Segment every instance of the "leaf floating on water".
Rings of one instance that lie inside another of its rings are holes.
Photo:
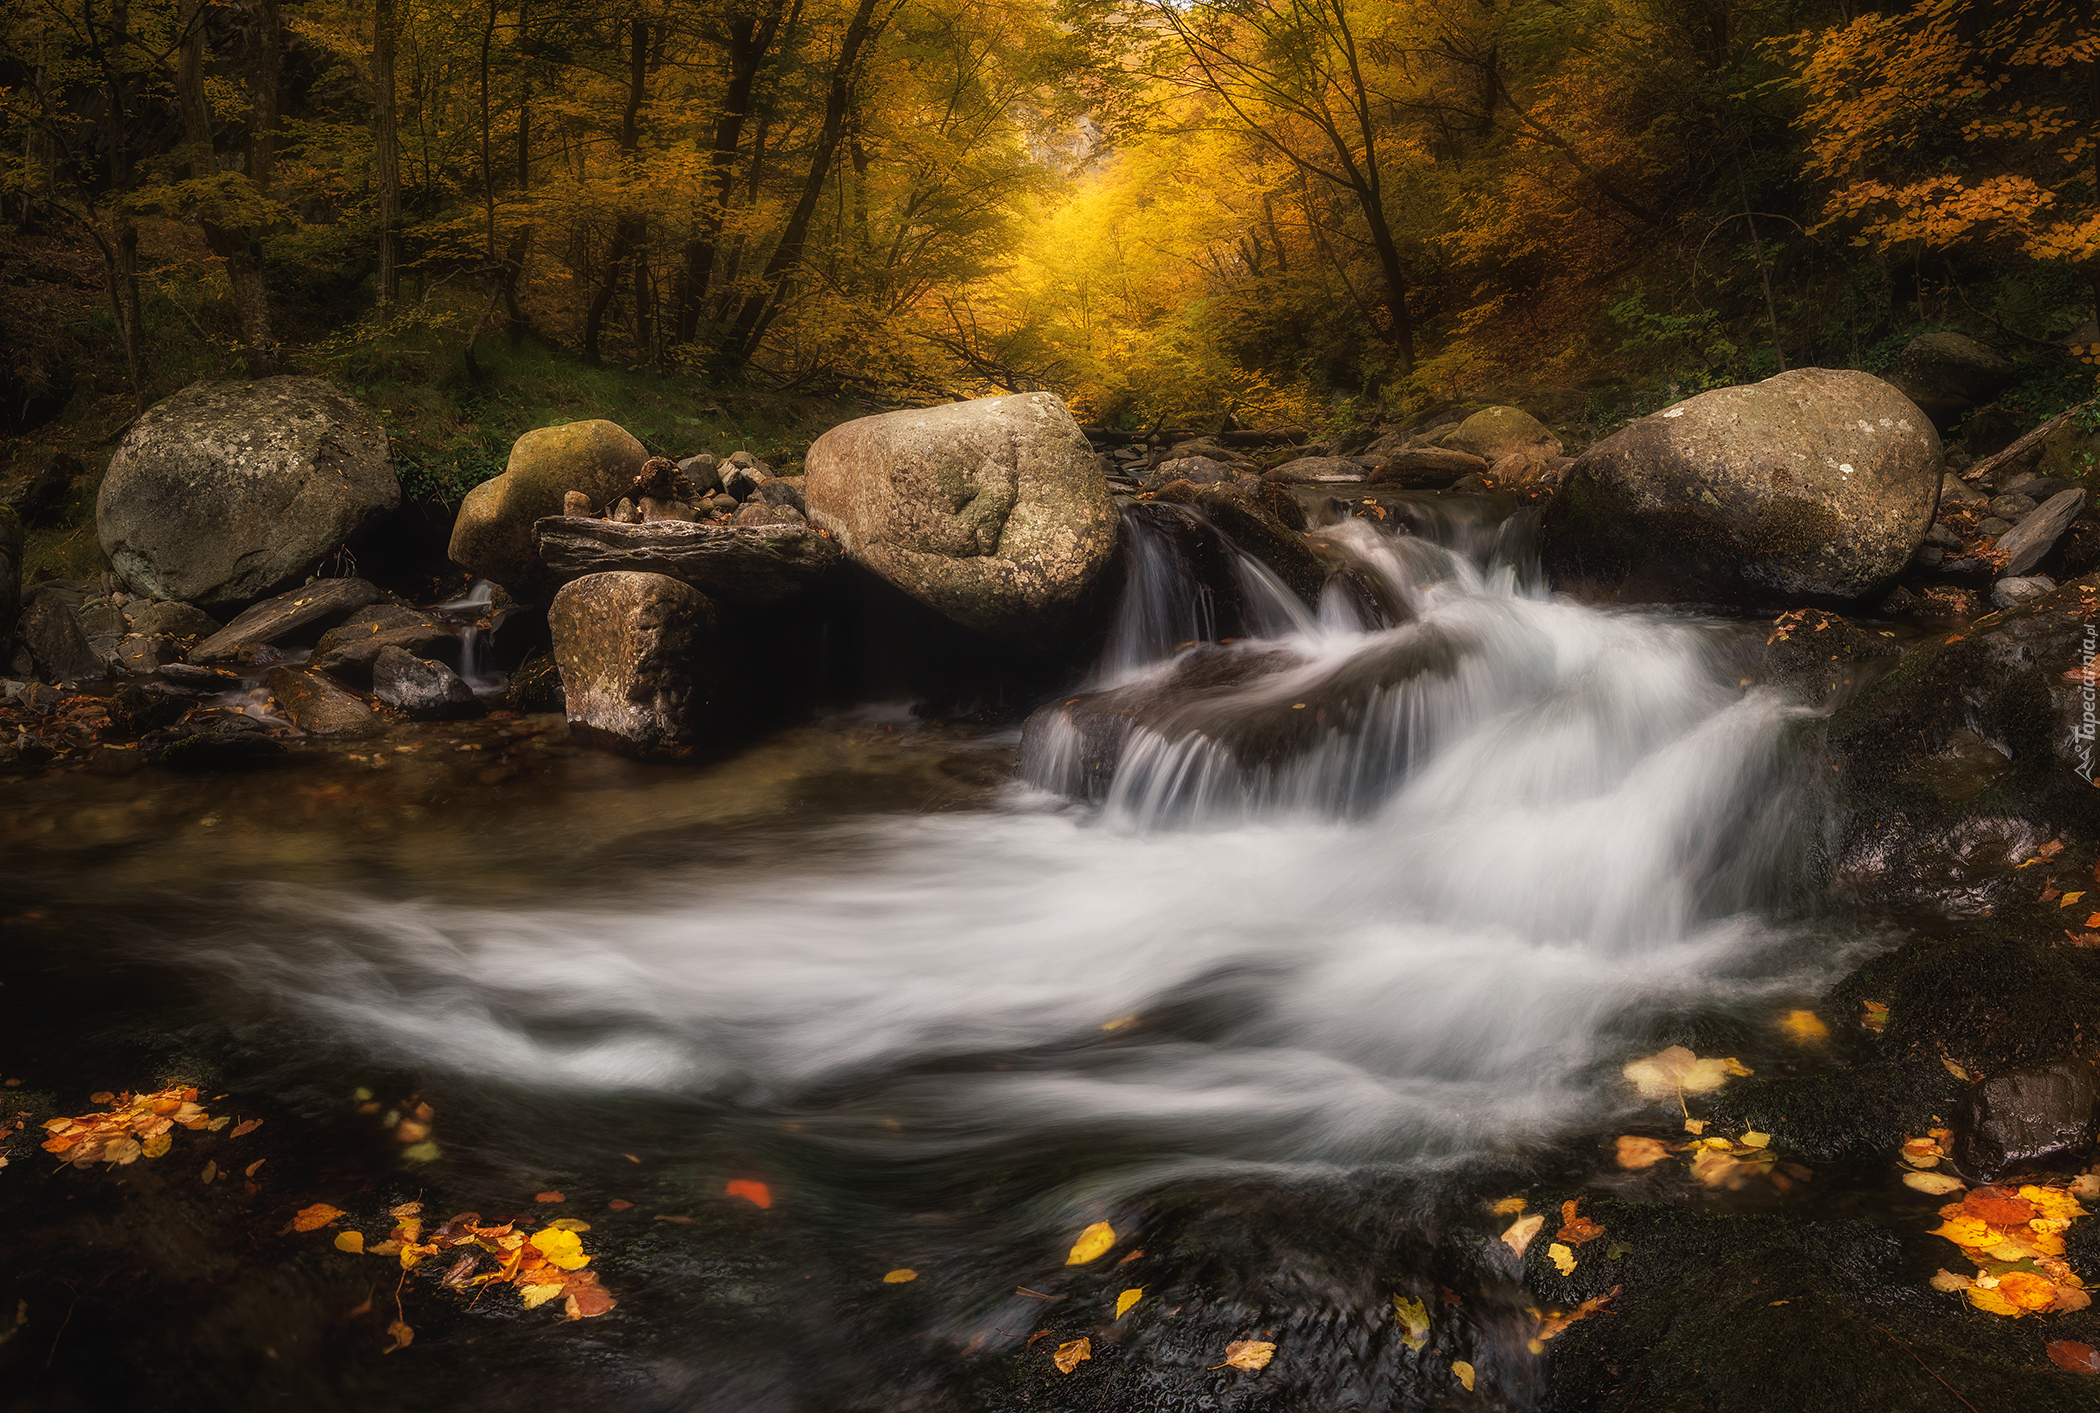
[[[1615,1161],[1620,1168],[1630,1170],[1644,1170],[1664,1160],[1670,1152],[1669,1146],[1657,1139],[1623,1134],[1616,1141]]]
[[[578,1270],[589,1263],[590,1257],[582,1251],[580,1239],[574,1231],[558,1228],[548,1228],[535,1233],[527,1239],[527,1244],[538,1251],[548,1264],[565,1271]]]
[[[1248,1372],[1257,1372],[1265,1368],[1272,1359],[1276,1346],[1272,1341],[1244,1340],[1229,1343],[1226,1348],[1226,1357],[1223,1364],[1211,1366],[1212,1370],[1228,1367]]]
[[[1813,1044],[1827,1039],[1829,1033],[1827,1025],[1812,1011],[1800,1009],[1788,1011],[1780,1022],[1780,1027],[1789,1038],[1799,1044]]]
[[[111,1106],[106,1112],[50,1119],[42,1125],[50,1136],[40,1146],[63,1161],[84,1168],[98,1161],[120,1166],[166,1154],[171,1146],[171,1130],[176,1126],[196,1130],[222,1125],[226,1120],[211,1120],[197,1102],[198,1091],[193,1087],[175,1087],[144,1094],[97,1092],[90,1100]]]
[[[336,1249],[351,1254],[364,1254],[364,1239],[362,1233],[354,1230],[348,1230],[336,1234],[333,1243]]]
[[[1602,1311],[1623,1287],[1615,1285],[1609,1292],[1584,1301],[1573,1310],[1562,1314],[1549,1314],[1540,1317],[1540,1327],[1534,1338],[1541,1344],[1552,1339],[1571,1325]]]
[[[1964,1185],[1961,1180],[1948,1174],[1913,1171],[1904,1174],[1902,1180],[1905,1185],[1928,1195],[1942,1196],[1963,1191]]]
[[[907,1268],[898,1268],[888,1272],[882,1277],[883,1283],[896,1284],[908,1283],[917,1279],[918,1273],[914,1270]]]
[[[1475,1384],[1475,1369],[1468,1361],[1454,1361],[1451,1366],[1452,1371],[1467,1392],[1473,1391]]]
[[[1643,1098],[1655,1100],[1672,1098],[1680,1094],[1706,1093],[1721,1087],[1731,1075],[1751,1073],[1732,1059],[1701,1058],[1684,1046],[1671,1046],[1653,1055],[1630,1062],[1621,1071]]]
[[[414,1338],[414,1330],[404,1322],[399,1320],[388,1324],[387,1333],[395,1341],[384,1349],[382,1353],[392,1353],[411,1344]]]
[[[1519,1218],[1502,1234],[1501,1239],[1519,1257],[1523,1256],[1529,1245],[1544,1226],[1544,1216],[1539,1213]]]
[[[1112,1249],[1116,1241],[1116,1234],[1111,1224],[1105,1221],[1093,1223],[1084,1229],[1071,1248],[1065,1265],[1085,1264],[1097,1259]]]
[[[1410,1350],[1418,1351],[1425,1346],[1430,1332],[1430,1324],[1428,1312],[1425,1302],[1406,1298],[1395,1294],[1392,1298],[1397,1318],[1402,1328],[1402,1343]]]
[[[324,1203],[317,1203],[299,1211],[292,1220],[290,1229],[299,1232],[310,1232],[337,1221],[346,1214],[343,1210]]]
[[[260,1127],[264,1120],[259,1119],[252,1119],[244,1121],[233,1127],[228,1135],[229,1139],[242,1137]]]
[[[1091,1344],[1089,1338],[1084,1337],[1060,1345],[1053,1351],[1052,1362],[1059,1372],[1067,1375],[1071,1374],[1080,1362],[1091,1359]]]
[[[2060,1340],[2048,1343],[2044,1348],[2049,1359],[2058,1366],[2075,1373],[2100,1374],[2100,1352],[2088,1345],[2075,1341]]]
[[[520,1287],[520,1291],[523,1307],[528,1310],[537,1308],[541,1305],[564,1294],[566,1287],[562,1284],[529,1285]]]
[[[535,1194],[533,1199],[535,1203],[547,1204],[552,1203],[563,1203],[567,1200],[564,1194],[558,1191],[548,1190]]]
[[[724,1192],[727,1196],[743,1198],[761,1209],[769,1209],[772,1203],[772,1199],[769,1188],[765,1183],[751,1180],[732,1180],[725,1185]]]
[[[1547,1255],[1563,1277],[1571,1274],[1576,1268],[1577,1262],[1571,1250],[1566,1245],[1556,1242],[1549,1245]]]
[[[1119,1294],[1115,1308],[1115,1318],[1120,1319],[1135,1305],[1141,1300],[1144,1292],[1142,1288],[1129,1288]]]
[[[1497,1200],[1490,1209],[1493,1215],[1512,1215],[1523,1212],[1528,1204],[1526,1199],[1520,1195]]]
[[[1935,1274],[1928,1283],[1932,1289],[1945,1293],[1952,1293],[1969,1289],[1974,1283],[1972,1278],[1958,1275],[1941,1268]]]

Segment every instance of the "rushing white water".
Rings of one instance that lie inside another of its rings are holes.
[[[931,1160],[1084,1143],[1118,1155],[1089,1181],[1109,1187],[1246,1164],[1343,1164],[1478,1151],[1598,1120],[1626,1099],[1593,1076],[1626,1045],[1614,1029],[1652,1010],[1750,1004],[1810,979],[1778,960],[1791,934],[1774,920],[1798,880],[1807,800],[1784,741],[1799,708],[1741,683],[1711,625],[1552,601],[1531,581],[1518,534],[1470,519],[1453,524],[1449,547],[1348,522],[1322,531],[1335,554],[1370,575],[1407,621],[1366,631],[1352,614],[1308,611],[1259,567],[1237,562],[1246,609],[1270,636],[1227,650],[1278,654],[1282,669],[1172,703],[1166,731],[1133,731],[1099,808],[1016,784],[998,810],[851,820],[752,840],[747,864],[659,869],[611,896],[541,895],[501,909],[278,888],[263,898],[263,926],[221,944],[228,970],[366,1050],[415,1063],[575,1089],[690,1096],[804,1118],[814,1141],[885,1144]],[[1186,723],[1225,703],[1228,721],[1270,718],[1422,642],[1452,646],[1449,671],[1371,677],[1329,734],[1309,733],[1290,760],[1253,769]],[[1176,634],[1210,626],[1188,585],[1151,562],[1133,592],[1178,600],[1125,606],[1122,631],[1096,679],[1118,691],[1171,681]],[[1043,731],[1026,768],[1045,784],[1065,779],[1071,732]]]

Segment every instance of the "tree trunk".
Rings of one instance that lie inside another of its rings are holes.
[[[486,12],[478,54],[480,162],[484,198],[486,255],[492,265],[496,260],[495,212],[491,156],[491,120],[489,87],[490,53],[497,17],[497,0],[485,0]]]
[[[518,195],[522,199],[530,190],[530,103],[531,93],[526,49],[528,8],[527,0],[519,0],[516,36],[517,60],[519,75],[519,112],[516,139],[516,183]]]
[[[104,141],[106,152],[108,191],[112,199],[111,233],[106,242],[96,236],[102,247],[106,284],[123,347],[126,371],[136,409],[143,411],[149,404],[143,353],[144,336],[136,266],[138,231],[126,200],[135,182],[131,143],[127,130],[128,98],[123,70],[112,59],[128,47],[128,5],[119,0],[110,9],[107,44],[97,42],[90,22],[89,35],[104,81]]]
[[[611,247],[606,258],[604,283],[596,290],[586,313],[583,341],[584,357],[594,366],[601,363],[600,342],[605,317],[615,295],[621,275],[646,236],[646,219],[638,212],[622,211],[616,218]],[[649,29],[648,21],[636,19],[630,23],[628,92],[618,142],[618,159],[623,167],[633,157],[639,138],[639,115],[645,104]]]
[[[375,22],[373,58],[375,95],[374,116],[374,140],[378,195],[379,242],[378,303],[383,312],[398,300],[400,190],[395,83],[395,27],[394,0],[375,0]]]
[[[777,299],[788,273],[800,262],[812,220],[822,195],[842,136],[858,77],[862,52],[882,31],[897,0],[887,0],[891,9],[878,19],[877,10],[886,0],[858,0],[843,39],[827,93],[823,121],[799,199],[760,278],[758,288],[743,300],[729,350],[739,365],[749,363],[778,308]]]
[[[196,219],[209,249],[221,259],[231,286],[236,316],[250,372],[265,374],[276,371],[276,348],[271,334],[269,304],[262,274],[259,227],[229,225],[211,217],[218,200],[208,197]],[[219,175],[209,111],[204,98],[202,69],[205,39],[201,0],[184,0],[179,13],[183,38],[177,54],[176,89],[184,126],[186,158],[191,179],[204,180]],[[269,105],[274,119],[274,94]]]

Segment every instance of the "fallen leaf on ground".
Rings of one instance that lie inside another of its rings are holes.
[[[2100,1374],[2100,1352],[2081,1342],[2060,1340],[2048,1343],[2044,1350],[2052,1362],[2069,1371],[2087,1374]]]
[[[1143,1298],[1143,1288],[1130,1288],[1121,1292],[1118,1297],[1115,1308],[1115,1318],[1120,1319],[1136,1304]]]
[[[1053,1352],[1052,1361],[1060,1373],[1070,1375],[1080,1362],[1091,1358],[1091,1344],[1089,1338],[1083,1337],[1060,1345]]]
[[[1071,1265],[1088,1263],[1107,1253],[1114,1245],[1117,1238],[1112,1225],[1106,1221],[1094,1223],[1085,1228],[1072,1246],[1065,1264]]]
[[[1616,1141],[1615,1161],[1621,1169],[1638,1170],[1649,1168],[1667,1158],[1670,1148],[1662,1141],[1648,1137],[1622,1135]]]
[[[352,1254],[362,1254],[364,1249],[364,1239],[362,1233],[352,1230],[338,1233],[333,1240],[336,1249]]]
[[[1473,1391],[1475,1384],[1475,1369],[1468,1361],[1454,1361],[1451,1366],[1452,1371],[1459,1381],[1468,1392]]]
[[[1570,1199],[1562,1204],[1563,1225],[1556,1234],[1557,1240],[1572,1246],[1580,1245],[1604,1235],[1607,1228],[1577,1213],[1577,1207],[1580,1199]]]
[[[1623,1287],[1614,1285],[1611,1290],[1602,1295],[1585,1300],[1573,1310],[1562,1314],[1550,1314],[1542,1316],[1539,1329],[1534,1337],[1540,1343],[1549,1341],[1573,1324],[1603,1311],[1608,1302],[1616,1296]]]
[[[1392,1298],[1397,1318],[1402,1330],[1402,1342],[1409,1350],[1420,1350],[1427,1342],[1430,1326],[1426,1303],[1420,1300],[1411,1300],[1396,1294]]]
[[[1544,1216],[1539,1213],[1519,1218],[1502,1234],[1501,1239],[1519,1257],[1523,1256],[1529,1245],[1544,1226]]]
[[[549,1204],[567,1202],[564,1194],[558,1191],[549,1190],[535,1194],[533,1199],[535,1203]]]
[[[197,1102],[198,1091],[193,1087],[173,1087],[145,1094],[97,1092],[90,1101],[110,1105],[106,1112],[76,1117],[53,1118],[42,1125],[49,1135],[40,1147],[77,1167],[88,1167],[98,1160],[120,1166],[164,1155],[171,1147],[171,1129],[178,1126],[195,1131],[223,1126],[225,1119],[212,1120]]]
[[[1872,1001],[1863,1001],[1862,1026],[1872,1032],[1879,1033],[1885,1029],[1889,1014],[1889,1008],[1886,1004]]]
[[[772,1201],[769,1187],[764,1183],[751,1180],[732,1180],[726,1184],[724,1189],[725,1195],[742,1198],[763,1209],[769,1209]]]
[[[1942,1196],[1962,1191],[1964,1186],[1960,1179],[1947,1174],[1914,1171],[1903,1174],[1902,1180],[1905,1185],[1923,1193]]]
[[[218,1169],[215,1160],[208,1160],[202,1171],[200,1181],[207,1185],[211,1183],[217,1175]]]
[[[1522,1212],[1528,1204],[1526,1199],[1519,1195],[1498,1200],[1491,1207],[1491,1213],[1495,1215],[1513,1215]]]
[[[918,1272],[908,1268],[900,1268],[887,1272],[882,1279],[884,1283],[897,1284],[906,1283],[916,1280]]]
[[[1733,1059],[1701,1058],[1684,1046],[1670,1046],[1654,1055],[1635,1060],[1624,1066],[1622,1072],[1645,1099],[1666,1099],[1682,1094],[1706,1093],[1721,1087],[1731,1075],[1751,1073]]]
[[[1572,1252],[1566,1245],[1556,1242],[1549,1245],[1547,1255],[1562,1276],[1570,1275],[1578,1264]]]
[[[1230,1342],[1226,1348],[1226,1358],[1223,1364],[1210,1367],[1215,1368],[1231,1367],[1242,1371],[1255,1372],[1264,1369],[1272,1359],[1276,1346],[1273,1342],[1252,1340]]]
[[[292,1220],[290,1229],[299,1232],[309,1232],[330,1224],[346,1215],[343,1210],[324,1203],[318,1203],[300,1210]]]
[[[623,1199],[612,1199],[607,1204],[610,1210],[617,1211],[623,1211],[631,1209],[635,1204]]]
[[[245,1167],[244,1177],[252,1178],[259,1169],[268,1159],[259,1159]]]

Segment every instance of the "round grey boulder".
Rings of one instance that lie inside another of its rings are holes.
[[[385,434],[371,411],[325,380],[305,376],[195,383],[150,408],[123,437],[97,494],[96,523],[101,545],[126,588],[143,597],[192,603],[211,611],[246,604],[302,581],[376,516],[400,504]]]
[[[1035,647],[1065,637],[1114,566],[1119,524],[1101,465],[1061,399],[1049,393],[1031,393],[881,414],[834,427],[815,442],[806,458],[805,493],[811,522],[835,536],[847,554],[906,592],[967,628]]]
[[[1800,368],[1756,384],[1712,390],[1637,421],[1595,445],[1574,463],[1544,525],[1548,566],[1558,583],[1609,598],[1762,603],[1857,599],[1882,588],[1907,565],[1932,524],[1940,490],[1940,441],[1931,424],[1908,399],[1871,373]]]

